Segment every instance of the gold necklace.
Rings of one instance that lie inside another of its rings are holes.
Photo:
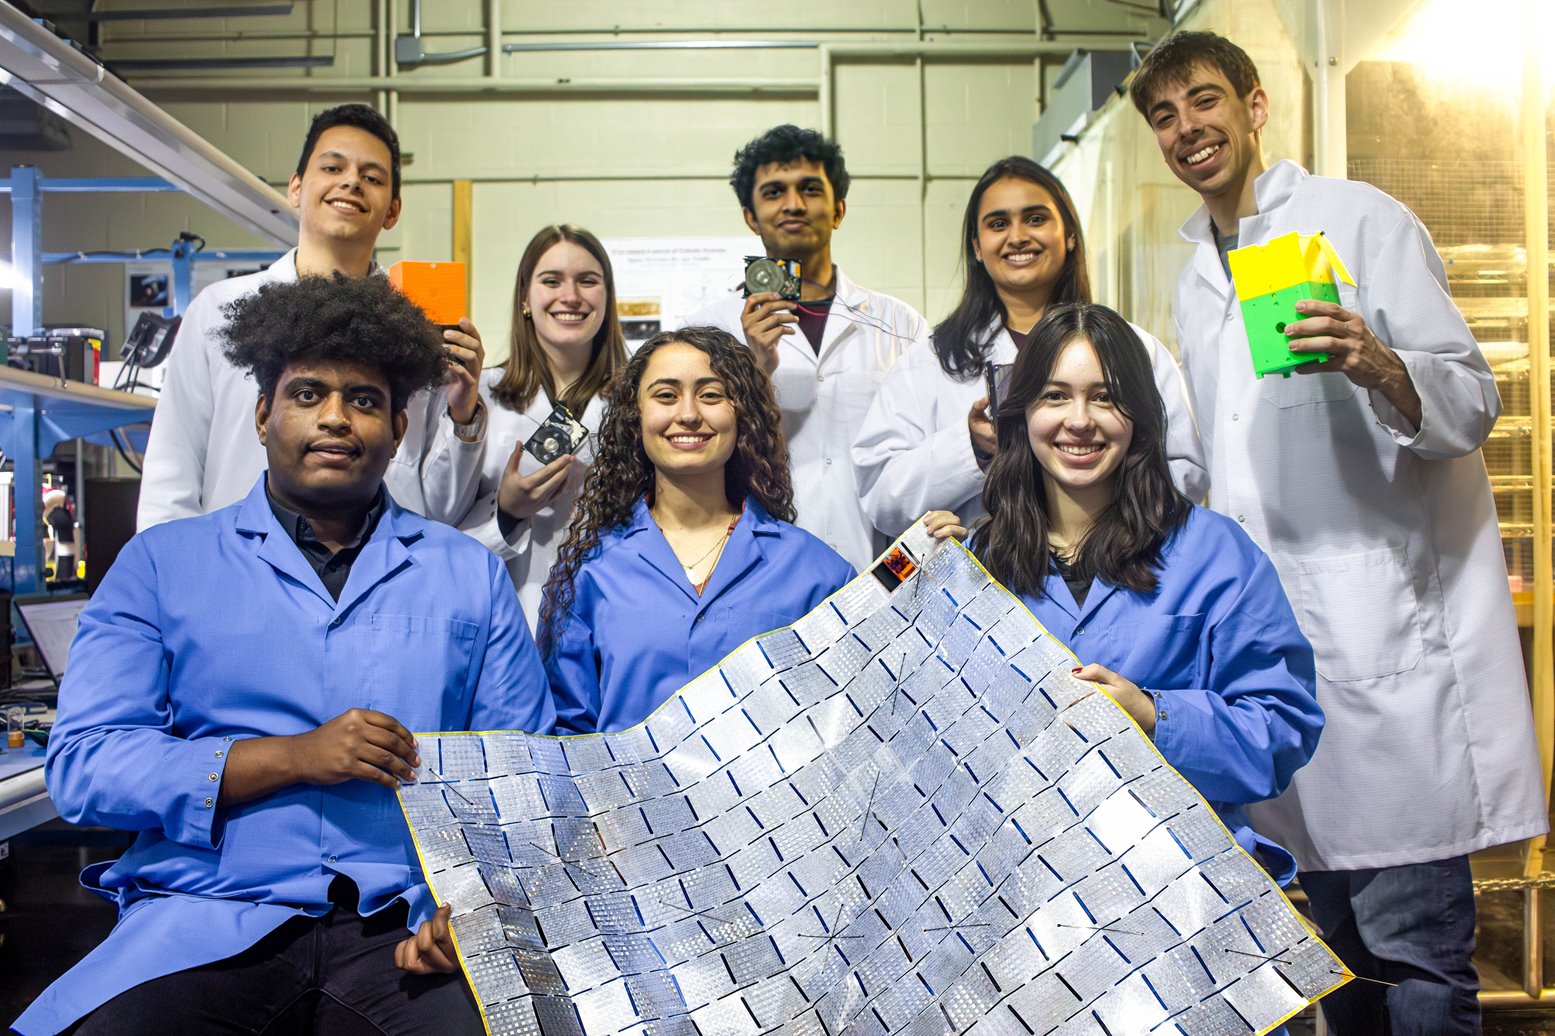
[[[695,572],[705,560],[724,545],[730,537],[737,521],[735,518],[729,525],[722,536],[700,557],[695,561],[689,564],[682,563],[688,579],[695,583]]]
[[[736,514],[730,520],[723,534],[696,560],[688,564],[682,561],[681,564],[688,580],[699,595],[710,578],[711,572],[698,582],[696,578],[696,570],[717,551],[721,558],[721,550],[729,540],[742,515]],[[668,543],[668,537],[664,527],[650,509],[650,515]],[[681,559],[676,554],[677,562]],[[674,553],[673,544],[670,550]],[[683,529],[675,531],[688,531]]]

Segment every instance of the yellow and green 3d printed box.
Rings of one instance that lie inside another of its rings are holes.
[[[1318,353],[1298,354],[1289,350],[1286,325],[1304,318],[1294,309],[1297,300],[1315,299],[1339,304],[1338,281],[1354,286],[1354,281],[1324,234],[1305,235],[1293,232],[1262,244],[1231,250],[1227,256],[1230,272],[1240,303],[1255,372],[1259,379],[1269,373],[1279,373],[1288,378],[1290,370],[1303,364],[1326,361],[1329,356]]]

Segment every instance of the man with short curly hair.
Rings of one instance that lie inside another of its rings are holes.
[[[396,224],[401,212],[401,157],[397,134],[381,114],[365,104],[344,104],[323,111],[313,119],[286,194],[299,219],[298,246],[261,272],[218,282],[201,292],[189,306],[170,357],[144,461],[137,520],[140,530],[164,521],[206,513],[241,499],[266,462],[248,429],[254,386],[241,369],[226,361],[220,348],[223,306],[268,284],[295,281],[299,276],[340,274],[359,278],[379,271],[372,256],[380,233]],[[440,521],[456,521],[472,504],[484,447],[484,414],[476,384],[484,356],[479,336],[467,319],[442,334],[449,375],[447,385],[433,385],[409,404],[406,439],[385,477],[392,496],[403,506]]]
[[[443,377],[445,360],[437,329],[384,278],[336,277],[266,284],[228,306],[224,356],[259,383],[254,429],[269,463],[242,501],[209,514],[157,525],[127,544],[82,616],[47,757],[48,789],[63,818],[139,832],[127,854],[82,876],[87,887],[119,903],[120,920],[106,941],[48,989],[14,1025],[27,1036],[77,1027],[78,1034],[482,1032],[480,1014],[460,979],[445,907],[435,909],[393,791],[422,765],[412,730],[551,729],[555,713],[533,643],[502,563],[472,539],[402,508],[385,492],[383,476],[407,428],[406,401]]]
[[[850,452],[881,380],[905,347],[929,334],[922,315],[901,300],[857,286],[832,262],[831,239],[844,220],[850,180],[839,144],[815,131],[787,124],[773,128],[737,151],[731,181],[747,227],[761,238],[765,256],[798,261],[802,280],[797,301],[770,291],[730,295],[692,318],[688,324],[717,326],[745,342],[773,381],[791,457],[799,527],[822,539],[857,569],[865,568],[889,539],[876,533],[861,505]]]

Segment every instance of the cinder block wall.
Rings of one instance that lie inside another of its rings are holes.
[[[746,234],[728,179],[734,149],[780,121],[822,127],[822,96],[830,98],[833,133],[844,146],[853,180],[846,221],[835,241],[835,257],[859,283],[903,297],[936,319],[958,295],[958,222],[970,185],[989,161],[1030,148],[1030,127],[1040,112],[1041,87],[1063,57],[837,57],[828,81],[817,49],[709,50],[582,50],[508,53],[495,63],[501,79],[533,82],[620,80],[608,93],[488,89],[488,59],[392,71],[400,88],[392,97],[359,81],[389,71],[387,34],[409,32],[409,0],[313,0],[284,17],[103,22],[103,55],[109,60],[329,54],[329,68],[131,73],[129,81],[199,134],[275,185],[285,186],[311,114],[334,103],[357,99],[388,108],[408,153],[402,222],[381,239],[380,260],[450,257],[453,180],[474,179],[473,312],[498,362],[505,350],[514,267],[527,238],[548,221],[576,221],[604,237]],[[1037,40],[1043,16],[1037,0],[793,0],[777,8],[750,0],[570,0],[443,0],[423,4],[422,31],[428,52],[483,46],[488,2],[495,7],[504,42],[568,44],[702,38],[816,41],[841,46],[865,41],[1015,44]],[[44,204],[46,250],[165,247],[181,229],[198,232],[214,247],[262,247],[206,207],[179,195],[53,195]],[[123,274],[117,266],[51,267],[44,293],[45,320],[100,323],[121,338]],[[140,176],[146,171],[75,129],[68,153],[7,153],[4,163],[30,162],[54,176]],[[1083,21],[1091,4],[1066,0],[1076,31],[1094,31],[1115,9]],[[429,92],[427,82],[468,84],[456,93]],[[1148,38],[1163,26],[1139,15],[1138,32]],[[343,81],[339,91],[304,88],[305,81]],[[711,81],[727,85],[694,93],[678,83]],[[782,84],[777,94],[752,88]]]

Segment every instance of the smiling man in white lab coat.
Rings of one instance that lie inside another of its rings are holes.
[[[170,357],[144,460],[137,519],[140,531],[169,520],[212,512],[244,498],[266,464],[265,452],[253,435],[252,414],[257,388],[250,376],[223,357],[218,339],[226,323],[225,306],[271,283],[294,283],[300,275],[361,276],[380,271],[372,256],[380,233],[395,226],[401,212],[401,167],[398,135],[381,114],[365,104],[344,104],[321,111],[312,121],[286,194],[299,219],[298,246],[261,272],[217,282],[200,293],[188,306]],[[484,448],[485,413],[477,390],[484,349],[468,320],[442,334],[449,361],[449,381],[409,401],[409,429],[384,478],[398,504],[437,521],[456,521],[472,504]]]
[[[1329,720],[1315,757],[1280,798],[1251,811],[1256,827],[1297,854],[1302,882],[1326,938],[1357,974],[1392,984],[1354,983],[1322,1002],[1332,1030],[1340,1035],[1478,1033],[1477,977],[1472,964],[1474,903],[1466,853],[1545,832],[1546,813],[1518,640],[1489,481],[1479,452],[1501,409],[1489,367],[1447,291],[1444,269],[1426,230],[1407,208],[1368,185],[1315,177],[1288,160],[1267,166],[1259,146],[1270,103],[1242,49],[1210,32],[1168,37],[1145,61],[1132,84],[1133,101],[1152,126],[1169,169],[1205,200],[1181,231],[1198,250],[1179,280],[1175,308],[1177,341],[1211,469],[1210,506],[1235,518],[1273,559],[1317,655],[1318,697]],[[1293,350],[1329,354],[1288,377],[1256,378],[1224,253],[1292,232],[1326,234],[1359,286],[1340,285],[1340,304],[1306,300],[1287,329]]]
[[[844,219],[849,179],[839,145],[816,132],[787,124],[770,130],[737,152],[732,182],[747,227],[761,238],[765,256],[798,261],[802,280],[798,301],[773,292],[735,293],[697,315],[689,323],[720,327],[746,343],[773,380],[790,454],[799,526],[824,541],[861,571],[889,541],[876,535],[861,505],[850,452],[881,381],[905,346],[927,334],[925,318],[901,300],[854,285],[831,260],[831,238]]]

